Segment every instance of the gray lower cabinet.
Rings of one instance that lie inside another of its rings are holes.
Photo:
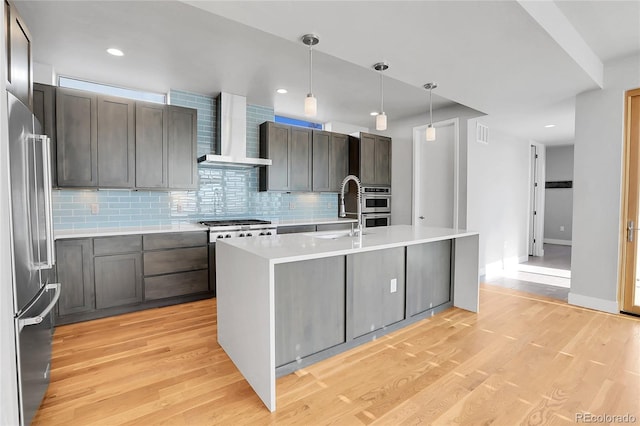
[[[62,187],[97,187],[98,183],[97,110],[98,97],[94,94],[72,89],[58,89],[56,96],[57,161],[58,185]]]
[[[341,256],[275,265],[275,316],[276,366],[280,366],[344,342],[346,338],[345,329],[345,257]]]
[[[94,257],[94,262],[95,278],[96,308],[100,309],[142,302],[143,298],[142,291],[142,260],[140,252],[127,254]]]
[[[406,251],[407,263],[407,300],[406,304],[407,316],[412,316],[451,301],[451,239],[423,244],[408,246]]]
[[[61,240],[56,242],[57,257],[56,255],[58,280],[62,285],[60,298],[58,304],[58,312],[60,316],[87,312],[95,310],[95,294],[93,262],[93,239],[83,239]]]
[[[62,283],[62,293],[58,307],[58,323],[69,323],[93,319],[143,309],[210,297],[207,244],[207,231],[197,232],[166,233],[71,239],[56,241],[58,282]]]
[[[354,254],[347,256],[347,280],[348,298],[347,311],[350,318],[350,326],[347,330],[347,338],[350,339],[358,337],[399,321],[405,319],[405,247],[394,248]]]

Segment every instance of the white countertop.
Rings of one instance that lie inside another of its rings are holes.
[[[268,237],[252,238],[240,238],[226,240],[216,243],[222,245],[227,244],[244,250],[274,263],[282,263],[348,254],[431,242],[474,235],[479,233],[465,230],[404,225],[395,225],[386,227],[378,227],[366,229],[361,237],[340,236],[336,238],[318,238],[322,236],[336,235],[342,231],[327,231],[312,233],[302,233],[278,235]]]
[[[182,224],[167,225],[145,226],[115,227],[113,228],[93,228],[70,230],[58,230],[54,231],[54,239],[80,238],[97,237],[123,235],[158,233],[207,231],[207,227],[197,223],[184,223]]]
[[[273,223],[279,227],[289,226],[308,225],[322,225],[327,224],[350,223],[354,223],[358,220],[354,218],[342,218],[338,217],[334,218],[304,219],[293,219],[273,221]]]

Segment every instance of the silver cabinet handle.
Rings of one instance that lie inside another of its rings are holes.
[[[629,221],[628,224],[627,228],[628,234],[628,242],[633,242],[634,240],[634,231],[636,231],[640,229],[640,228],[635,228],[634,226],[635,224],[633,220]]]
[[[47,306],[40,314],[36,316],[18,320],[18,326],[20,331],[26,326],[40,324],[53,308],[58,301],[61,293],[61,283],[51,283],[46,285],[45,290],[48,291],[54,289],[56,292],[51,302]]]
[[[55,264],[55,254],[53,228],[51,189],[52,187],[50,161],[51,163],[50,150],[50,138],[45,135],[35,135],[36,139],[40,141],[41,145],[43,161],[43,177],[45,212],[45,227],[46,249],[46,259],[44,264],[40,269],[51,269]]]

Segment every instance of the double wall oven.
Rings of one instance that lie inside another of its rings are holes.
[[[391,223],[391,187],[382,187],[364,186],[362,189],[362,219],[364,228],[369,228],[383,226],[389,226]]]

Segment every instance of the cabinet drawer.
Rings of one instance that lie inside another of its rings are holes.
[[[144,250],[151,250],[175,248],[186,247],[206,246],[208,241],[206,230],[201,232],[190,232],[172,233],[150,234],[143,236],[143,244]]]
[[[316,225],[296,225],[294,226],[286,226],[278,227],[277,229],[277,233],[279,234],[300,233],[311,232],[315,232],[316,230]]]
[[[355,228],[357,226],[357,222],[348,222],[346,223],[322,224],[317,225],[317,231],[321,231],[342,230],[349,230],[352,228],[352,224]]]
[[[203,292],[208,290],[208,274],[206,270],[196,271],[172,274],[145,278],[145,300],[151,300],[189,294]]]
[[[208,249],[206,245],[202,247],[187,248],[144,253],[144,272],[145,276],[189,271],[208,268]]]
[[[102,237],[98,238],[94,238],[94,255],[96,256],[125,253],[142,251],[142,239],[140,235],[128,235],[126,236]]]

